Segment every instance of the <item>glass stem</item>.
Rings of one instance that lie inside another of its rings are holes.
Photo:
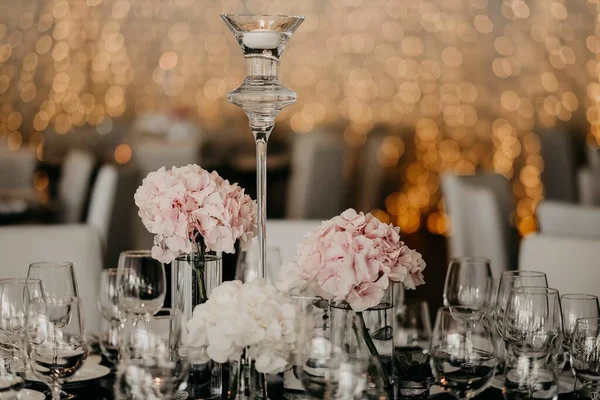
[[[56,378],[54,378],[51,383],[50,388],[52,400],[60,400],[61,398],[61,386],[59,380]]]
[[[267,200],[266,196],[267,192],[267,149],[268,133],[266,134],[262,131],[257,132],[253,130],[256,146],[257,189],[258,221],[258,266],[257,277],[262,279],[266,278],[266,259],[267,255],[266,240]],[[272,127],[268,130],[269,134]]]

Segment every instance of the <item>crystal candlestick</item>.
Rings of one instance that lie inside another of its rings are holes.
[[[274,126],[275,118],[280,110],[296,101],[296,93],[279,83],[279,66],[281,54],[292,35],[305,18],[300,16],[266,15],[230,15],[220,15],[236,38],[245,58],[246,66],[246,77],[241,85],[229,93],[228,101],[242,108],[248,117],[251,130],[255,139],[256,149],[257,178],[258,226],[258,278],[265,278],[266,252],[266,182],[267,141]]]

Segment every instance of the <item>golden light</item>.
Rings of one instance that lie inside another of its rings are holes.
[[[131,147],[127,144],[119,144],[115,149],[114,154],[114,158],[117,163],[122,164],[127,164],[131,159],[132,155],[132,151]]]

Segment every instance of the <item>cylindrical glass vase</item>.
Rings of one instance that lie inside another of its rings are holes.
[[[371,356],[377,357],[386,376],[381,377],[387,390],[393,391],[393,388],[387,386],[393,384],[394,368],[394,356],[393,358],[394,342],[394,294],[393,285],[389,285],[382,298],[380,303],[357,314],[364,322],[364,337]],[[346,301],[330,301],[330,306],[331,328],[332,332],[336,331],[337,327],[342,327],[348,319],[347,313],[356,313]]]
[[[220,256],[209,254],[201,256],[198,252],[178,257],[172,264],[172,307],[181,311],[185,323],[192,318],[194,308],[208,299],[212,290],[222,283],[222,260]],[[222,365],[211,360],[206,351],[206,347],[196,348],[190,347],[188,356],[191,364],[187,391],[189,399],[205,400],[210,399],[220,399],[222,391]]]

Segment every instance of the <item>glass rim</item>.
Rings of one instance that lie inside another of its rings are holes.
[[[118,273],[118,268],[104,268],[101,273],[104,274],[113,275],[117,275]]]
[[[598,296],[590,294],[578,293],[567,293],[560,296],[562,300],[562,298],[571,299],[581,299],[594,300],[598,300]]]
[[[461,257],[455,257],[451,259],[449,264],[451,264],[455,262],[462,262],[481,263],[486,263],[491,264],[491,260],[489,258],[483,257],[474,257],[465,256]]]
[[[124,255],[133,258],[152,257],[151,252],[150,250],[128,250],[120,252],[120,256]]]
[[[509,291],[511,292],[530,295],[554,295],[559,296],[559,292],[558,289],[539,286],[522,286],[518,287],[514,287]]]
[[[13,278],[6,278],[0,279],[0,286],[13,285],[17,285],[42,284],[42,280],[38,278],[24,278],[17,277]]]
[[[231,13],[226,13],[224,14],[219,14],[220,17],[249,17],[258,18],[262,17],[271,18],[275,17],[280,18],[301,19],[303,20],[307,17],[300,15],[295,15],[273,14],[247,14],[241,13],[243,14]]]
[[[580,324],[586,323],[591,323],[595,322],[596,324],[600,325],[600,317],[583,317],[581,318],[577,318],[576,321],[576,326]]]
[[[73,268],[74,266],[72,262],[68,261],[36,261],[38,262],[33,262],[29,264],[29,268],[33,267],[36,268],[44,267],[45,268]]]
[[[507,271],[502,271],[501,276],[522,277],[542,277],[546,276],[546,274],[542,272],[529,270],[511,270]]]
[[[222,255],[214,254],[208,254],[204,253],[204,259],[210,261],[217,261],[222,260]],[[185,253],[177,256],[174,260],[175,261],[190,261],[189,258],[191,256],[191,252],[190,254],[185,254]]]

